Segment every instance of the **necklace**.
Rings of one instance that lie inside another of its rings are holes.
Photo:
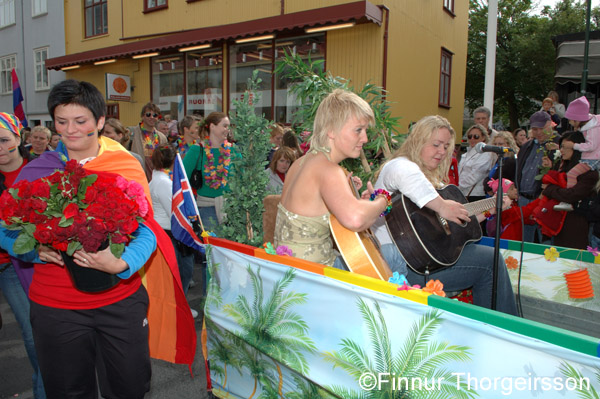
[[[217,164],[215,166],[215,158],[211,150],[211,145],[209,140],[205,140],[203,144],[203,148],[206,155],[207,159],[203,172],[205,180],[211,189],[216,189],[223,187],[227,184],[227,177],[229,172],[231,148],[232,144],[227,141],[223,143],[219,152],[219,156]]]
[[[140,127],[143,134],[144,147],[150,149],[154,149],[158,146],[159,142],[159,138],[157,134],[153,131],[154,132],[148,132],[145,127],[143,123],[141,123]]]
[[[178,145],[180,155],[183,160],[184,157],[187,152],[191,147],[192,146],[196,144],[196,143],[195,139],[192,143],[188,143],[182,138],[178,138],[177,141],[177,147]]]

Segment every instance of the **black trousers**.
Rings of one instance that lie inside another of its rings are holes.
[[[98,384],[103,398],[143,398],[150,388],[151,370],[148,342],[148,323],[147,319],[148,295],[142,284],[135,293],[116,303],[96,309],[73,310],[48,307],[32,302],[30,311],[34,340],[47,397],[49,399],[86,398],[97,398]]]

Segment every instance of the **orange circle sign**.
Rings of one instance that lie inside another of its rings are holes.
[[[127,83],[123,78],[119,77],[118,76],[115,80],[114,78],[113,85],[112,83],[114,89],[117,93],[122,94],[127,90]]]

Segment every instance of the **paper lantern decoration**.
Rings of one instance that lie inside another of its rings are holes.
[[[564,274],[565,277],[570,298],[577,299],[590,298],[594,297],[594,292],[589,273],[587,268],[583,268]]]

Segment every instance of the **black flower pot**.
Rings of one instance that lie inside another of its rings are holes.
[[[99,270],[82,267],[76,264],[72,256],[69,256],[66,252],[61,251],[62,258],[74,284],[75,288],[81,291],[91,293],[99,292],[107,290],[113,287],[120,282],[121,279],[116,275],[107,273]],[[108,245],[108,241],[104,242],[99,249],[100,250],[105,249]]]

